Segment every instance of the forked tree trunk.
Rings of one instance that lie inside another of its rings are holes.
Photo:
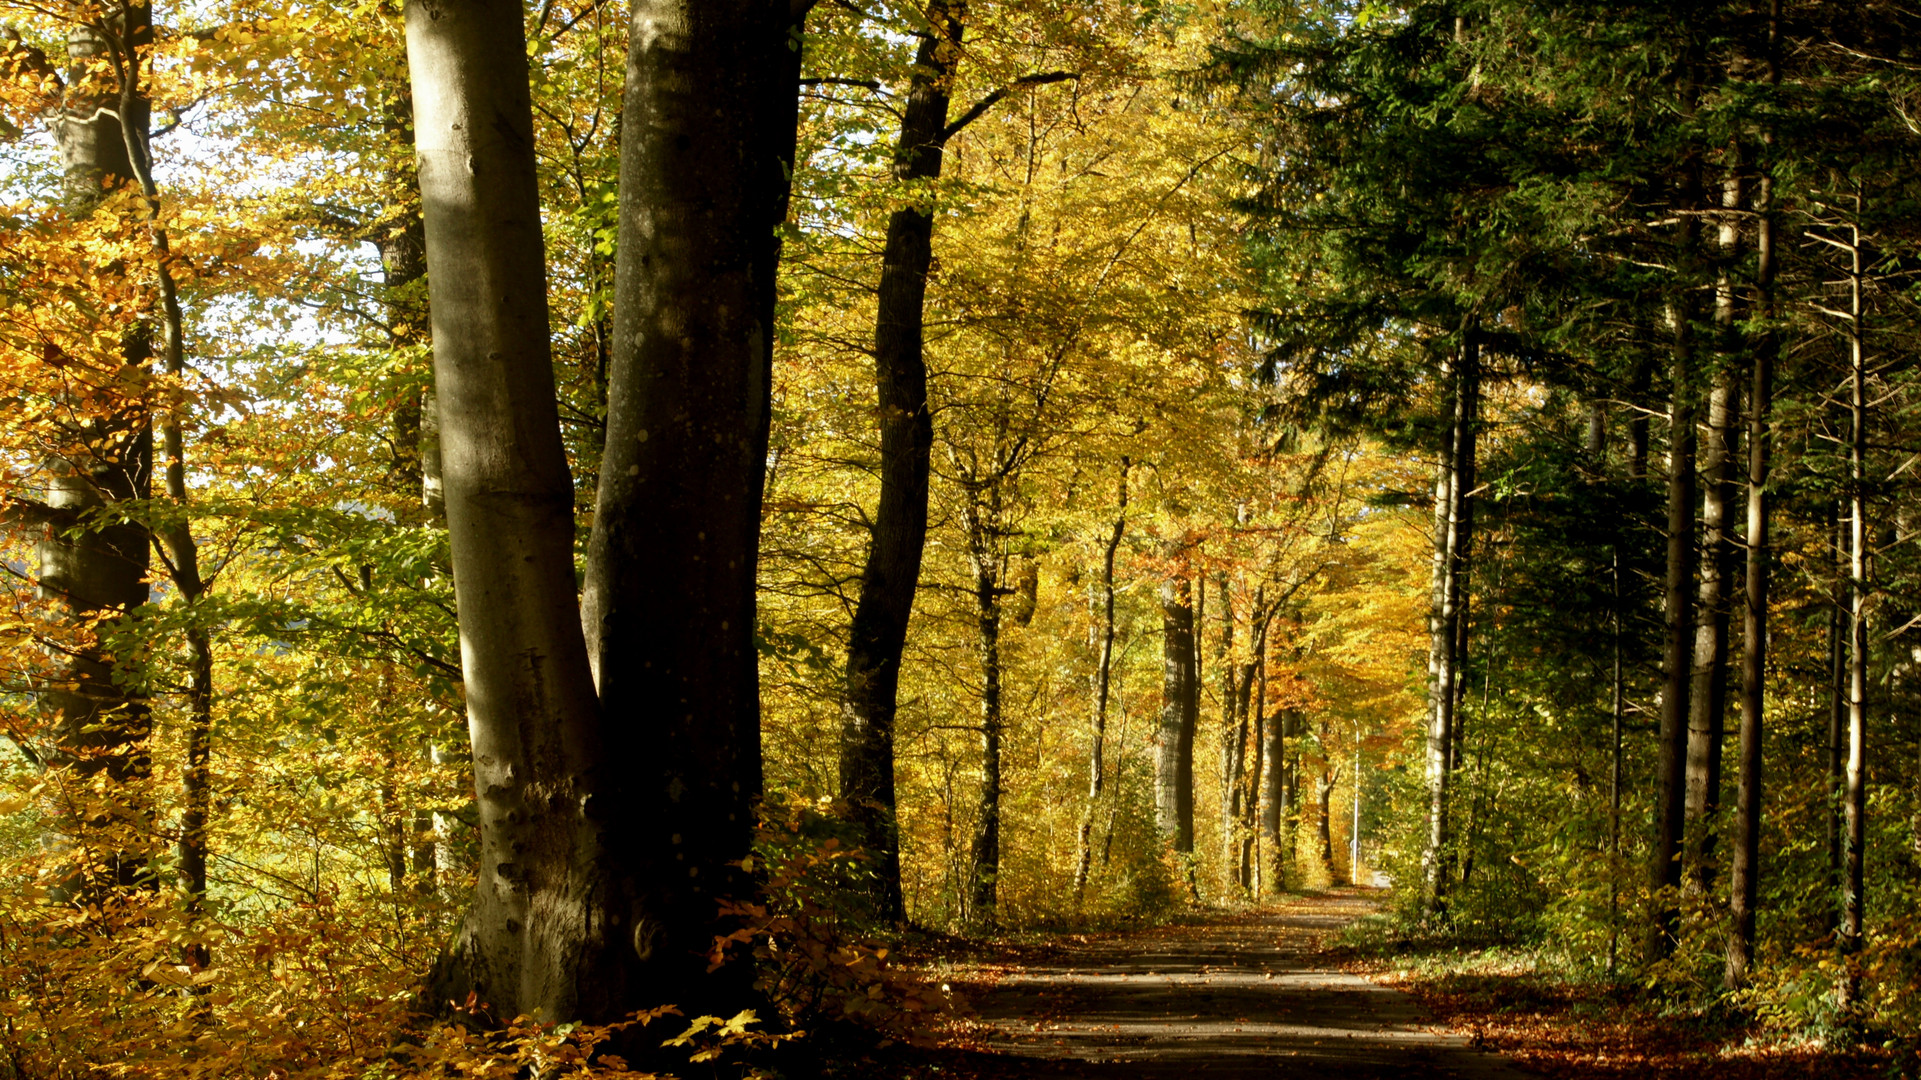
[[[926,539],[932,426],[927,399],[927,371],[923,348],[924,302],[932,256],[933,210],[917,201],[894,211],[888,222],[878,294],[875,334],[875,378],[880,442],[880,491],[857,603],[850,626],[840,747],[840,795],[874,860],[878,913],[889,922],[903,919],[894,770],[894,733],[901,662]],[[893,176],[902,184],[928,181],[941,175],[952,75],[960,57],[963,7],[936,0],[927,9],[928,26],[919,46],[894,155]]]

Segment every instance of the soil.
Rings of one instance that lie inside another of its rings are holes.
[[[935,1073],[951,1076],[1123,1080],[1204,1077],[1210,1080],[1327,1080],[1454,1077],[1463,1080],[1519,1080],[1537,1075],[1475,1045],[1474,1041],[1431,1024],[1417,1000],[1403,992],[1339,970],[1316,951],[1327,935],[1377,907],[1380,890],[1339,889],[1268,911],[1227,916],[1201,924],[1067,938],[1055,946],[964,966],[948,978],[975,1012],[965,1051],[947,1058]]]

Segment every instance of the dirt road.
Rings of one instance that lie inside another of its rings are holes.
[[[984,1025],[986,1074],[1018,1080],[1176,1078],[1304,1080],[1455,1077],[1464,1080],[1518,1080],[1535,1075],[1468,1045],[1467,1038],[1427,1030],[1417,1003],[1403,993],[1336,970],[1313,955],[1317,939],[1372,910],[1377,899],[1367,890],[1340,890],[1277,910],[1209,923],[1078,939],[962,986]]]

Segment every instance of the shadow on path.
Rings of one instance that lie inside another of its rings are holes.
[[[1234,916],[1211,923],[1080,939],[1040,962],[1024,963],[997,979],[963,987],[985,1027],[984,1074],[1018,1078],[1285,1078],[1289,1080],[1456,1077],[1466,1080],[1520,1080],[1533,1075],[1495,1055],[1471,1048],[1466,1037],[1425,1030],[1420,1008],[1409,995],[1324,966],[1313,954],[1320,937],[1374,910],[1379,892],[1344,888],[1271,911]]]

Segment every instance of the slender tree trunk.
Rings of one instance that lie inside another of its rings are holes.
[[[1715,821],[1719,811],[1729,660],[1729,587],[1734,549],[1731,515],[1738,398],[1731,371],[1718,372],[1709,403],[1708,445],[1702,457],[1701,482],[1703,490],[1702,543],[1693,656],[1686,767],[1685,837],[1687,846],[1685,886],[1691,895],[1705,897],[1711,887]]]
[[[1752,347],[1749,407],[1745,584],[1736,825],[1730,884],[1730,929],[1724,983],[1730,990],[1746,985],[1756,940],[1763,777],[1763,740],[1771,551],[1769,494],[1773,368],[1777,343],[1771,330],[1764,332]],[[1771,327],[1774,317],[1775,242],[1771,176],[1761,176],[1756,197],[1756,306],[1763,322]],[[1776,0],[1769,25],[1779,14]]]
[[[1319,845],[1319,858],[1329,884],[1335,883],[1335,850],[1332,831],[1332,796],[1342,770],[1333,763],[1329,743],[1330,730],[1324,719],[1321,725],[1321,742],[1325,756],[1317,785],[1317,825]]]
[[[544,252],[536,180],[521,4],[507,0],[479,0],[461,5],[409,0],[406,21],[428,257],[447,500],[481,836],[479,879],[473,904],[430,985],[438,1001],[459,1001],[471,992],[500,1019],[536,1013],[548,1018],[607,1017],[627,1011],[634,958],[653,944],[621,894],[620,870],[608,860],[603,808],[609,784],[597,767],[610,759],[600,737],[591,673],[574,602],[572,487],[559,434],[549,347]]]
[[[1849,591],[1847,670],[1848,698],[1848,752],[1846,765],[1844,902],[1841,941],[1843,953],[1852,958],[1864,945],[1865,880],[1867,623],[1868,583],[1868,531],[1866,518],[1867,372],[1864,342],[1863,254],[1859,226],[1850,226],[1850,317],[1847,327],[1850,367],[1848,412],[1850,423],[1848,459]],[[1851,960],[1843,974],[1841,995],[1844,1006],[1857,1004],[1859,974]],[[1857,196],[1856,220],[1861,207]]]
[[[1825,784],[1826,804],[1827,875],[1826,906],[1828,928],[1838,934],[1841,926],[1841,903],[1845,852],[1843,812],[1848,712],[1848,615],[1849,525],[1843,500],[1837,500],[1833,507],[1831,554],[1835,570],[1836,583],[1829,613],[1828,734]]]
[[[169,576],[183,604],[190,612],[206,593],[197,543],[192,534],[184,467],[185,371],[185,320],[171,266],[170,237],[159,223],[160,207],[145,123],[120,126],[126,157],[136,183],[147,204],[161,322],[161,366],[170,382],[167,399],[158,413],[164,457],[164,489],[176,515],[155,529]],[[187,726],[183,783],[183,808],[178,850],[182,889],[189,921],[200,917],[206,896],[213,712],[213,658],[210,631],[190,614],[184,635],[187,648]],[[141,86],[137,39],[124,36],[109,45],[120,55],[114,66],[120,75],[119,114],[144,118],[147,111]],[[190,966],[205,968],[212,958],[205,944],[185,945],[184,958]]]
[[[1106,727],[1115,640],[1115,602],[1114,573],[1117,553],[1125,534],[1128,493],[1129,458],[1122,457],[1117,484],[1116,516],[1102,549],[1102,572],[1095,603],[1096,621],[1093,633],[1097,662],[1091,681],[1088,801],[1079,829],[1075,879],[1076,906],[1083,901],[1091,866],[1094,816],[1100,804],[1105,784],[1105,753]]]
[[[1610,631],[1612,648],[1610,711],[1611,717],[1610,819],[1609,826],[1609,921],[1608,974],[1611,979],[1616,973],[1620,932],[1621,842],[1621,816],[1624,788],[1624,728],[1625,710],[1622,643],[1622,612],[1623,602],[1619,544],[1618,538],[1612,544]]]
[[[1668,480],[1667,559],[1664,606],[1666,626],[1655,838],[1650,855],[1650,889],[1654,896],[1654,917],[1646,948],[1650,960],[1667,957],[1675,943],[1686,805],[1686,768],[1693,667],[1695,572],[1696,445],[1692,311],[1684,290],[1669,302],[1669,324],[1673,335],[1670,360],[1671,405],[1669,417],[1670,441]],[[1698,165],[1691,166],[1680,197],[1684,207],[1698,207]],[[1691,261],[1696,225],[1690,215],[1678,244],[1683,264]]]
[[[1426,842],[1423,855],[1423,909],[1429,919],[1445,918],[1449,880],[1448,855],[1452,843],[1450,802],[1456,738],[1455,725],[1460,696],[1464,612],[1472,528],[1470,493],[1473,487],[1479,372],[1478,345],[1470,329],[1465,331],[1459,358],[1448,373],[1453,418],[1446,452],[1437,475],[1434,572],[1430,614],[1429,699],[1426,763],[1428,797]]]
[[[1181,857],[1191,856],[1193,849],[1193,779],[1192,756],[1197,698],[1194,665],[1194,621],[1191,580],[1184,569],[1177,569],[1161,584],[1160,599],[1163,621],[1163,687],[1160,725],[1155,742],[1155,770],[1156,814],[1160,833]],[[1177,547],[1173,557],[1181,557]]]
[[[1000,643],[1002,619],[1001,599],[1007,562],[1001,537],[999,491],[993,486],[984,491],[970,490],[967,494],[966,524],[973,572],[978,655],[981,677],[982,776],[970,873],[971,921],[984,928],[998,925],[998,883],[1001,843],[1003,707]]]
[[[1220,624],[1216,660],[1220,685],[1221,728],[1219,749],[1220,767],[1221,882],[1224,896],[1232,896],[1239,886],[1237,859],[1246,732],[1244,721],[1238,724],[1236,681],[1237,667],[1233,658],[1235,619],[1229,581],[1224,571],[1216,574]]]
[[[875,376],[881,443],[880,493],[855,612],[850,626],[840,749],[840,795],[876,862],[877,905],[883,918],[897,922],[903,918],[894,773],[894,731],[900,668],[926,537],[932,427],[927,401],[927,372],[923,349],[923,310],[932,255],[933,207],[918,203],[897,209],[889,218],[879,283],[875,343]],[[927,9],[928,29],[921,38],[894,156],[893,173],[899,183],[923,182],[941,175],[952,76],[960,56],[963,6],[936,0]]]

